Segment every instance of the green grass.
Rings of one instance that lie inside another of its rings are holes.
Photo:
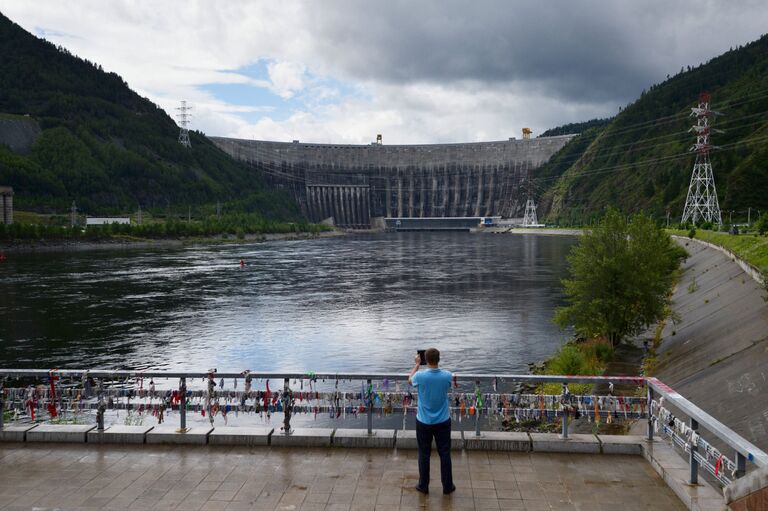
[[[697,230],[695,238],[704,241],[720,246],[729,250],[759,270],[764,274],[768,274],[768,236],[763,236],[746,234],[740,235],[731,235],[724,232],[720,232],[701,230]],[[687,237],[687,231],[677,230],[668,230],[672,234]]]
[[[593,376],[602,374],[606,366],[613,358],[614,350],[608,341],[590,340],[583,342],[572,341],[562,345],[554,355],[546,361],[543,373],[550,375],[588,375]],[[592,384],[569,384],[569,389],[572,394],[585,394],[591,392]],[[557,383],[548,383],[542,385],[543,394],[560,394],[562,389],[561,384]]]

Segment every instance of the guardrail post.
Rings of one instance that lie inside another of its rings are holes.
[[[568,440],[569,414],[571,401],[570,398],[570,394],[568,386],[565,382],[562,386],[561,407],[563,414],[561,422],[561,438]]]
[[[746,457],[737,451],[735,455],[736,468],[735,477],[740,478],[744,476],[746,472]]]
[[[368,378],[367,383],[367,391],[366,389],[367,397],[367,430],[369,436],[373,434],[372,428],[373,422],[373,407],[372,384],[372,380]]]
[[[180,397],[179,401],[180,429],[181,432],[187,432],[186,421],[186,378],[182,377],[179,382],[179,391]]]
[[[104,431],[104,417],[107,406],[104,397],[104,388],[102,379],[99,379],[96,385],[97,395],[98,399],[97,414],[97,429],[100,433]]]
[[[291,434],[291,428],[290,423],[292,412],[292,393],[290,387],[290,381],[288,377],[284,378],[283,397],[282,395],[283,403],[283,414],[284,412],[283,431],[286,436],[287,435]]]
[[[475,397],[476,395],[475,404],[475,437],[481,437],[480,428],[480,409],[481,397],[482,395],[480,391],[480,380],[475,380]]]
[[[647,404],[646,408],[648,416],[647,419],[647,439],[652,442],[654,438],[654,418],[652,412],[653,395],[653,391],[649,384],[647,387]]]
[[[690,478],[689,480],[690,484],[694,485],[698,483],[698,472],[699,464],[695,457],[695,453],[697,452],[697,443],[693,443],[693,438],[697,436],[698,423],[695,419],[691,418],[689,424],[692,431],[692,439],[690,443],[689,461],[690,467]]]
[[[569,415],[569,410],[567,407],[563,408],[562,427],[562,432],[561,437],[564,439],[568,439],[568,431],[569,419],[568,421]]]
[[[4,428],[4,387],[3,382],[4,378],[0,376],[0,430]]]

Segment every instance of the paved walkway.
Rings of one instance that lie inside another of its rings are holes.
[[[665,510],[686,509],[640,456],[506,453],[475,451],[454,453],[454,475],[457,491],[448,498],[442,495],[439,479],[439,461],[435,456],[432,461],[432,484],[428,498],[415,491],[417,468],[415,451],[400,450],[179,447],[152,446],[38,445],[0,444],[0,509],[4,511],[37,509],[90,510],[266,510],[383,511],[405,509],[510,510]]]

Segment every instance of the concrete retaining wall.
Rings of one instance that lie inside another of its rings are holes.
[[[669,320],[663,331],[663,341],[659,350],[656,376],[723,423],[762,449],[768,451],[768,304],[762,299],[765,292],[761,285],[725,252],[686,238],[677,238],[690,254],[683,267],[684,273],[673,295],[674,309],[680,320],[677,324]]]

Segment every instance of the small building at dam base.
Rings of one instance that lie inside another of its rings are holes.
[[[0,224],[9,225],[13,223],[13,188],[5,186],[0,186]]]

